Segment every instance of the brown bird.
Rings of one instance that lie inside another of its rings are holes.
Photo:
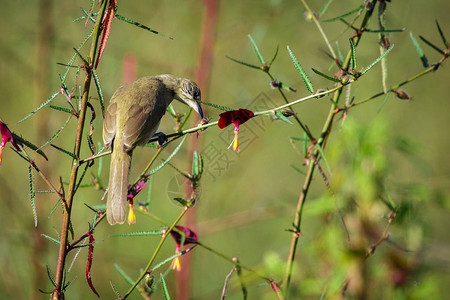
[[[169,74],[150,76],[141,78],[132,83],[120,87],[113,95],[105,114],[103,129],[103,140],[106,147],[112,149],[109,180],[109,187],[107,199],[107,220],[111,225],[124,223],[126,217],[128,185],[128,181],[132,152],[136,146],[145,145],[157,131],[161,119],[170,103],[175,99],[191,107],[203,118],[203,112],[200,104],[201,94],[200,90],[196,83],[191,80],[177,77]]]

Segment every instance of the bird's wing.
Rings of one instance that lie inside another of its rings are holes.
[[[135,146],[147,143],[157,130],[161,119],[165,112],[166,108],[166,104],[165,97],[169,97],[165,87],[160,81],[152,77],[148,77],[137,81],[136,85],[131,93],[126,96],[133,97],[134,100],[128,111],[128,117],[124,127],[123,133],[124,149],[129,150],[133,149]]]
[[[144,131],[145,125],[150,114],[150,110],[148,106],[146,107],[142,105],[138,104],[133,104],[128,111],[128,118],[124,127],[123,134],[124,150],[130,150],[134,148],[137,144],[146,143],[141,141],[143,134],[146,134],[145,129]],[[153,135],[153,133],[149,133],[148,135]],[[151,136],[146,140],[148,141]]]
[[[106,148],[110,148],[116,132],[116,117],[117,103],[111,103],[108,107],[105,113],[105,117],[103,127],[103,141],[106,147]]]

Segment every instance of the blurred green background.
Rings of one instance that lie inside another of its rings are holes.
[[[332,172],[329,176],[335,197],[330,197],[321,176],[317,173],[307,200],[293,283],[293,296],[315,300],[323,293],[330,299],[339,298],[339,291],[354,266],[338,210],[343,209],[350,234],[372,231],[380,235],[386,223],[387,208],[375,201],[372,189],[378,188],[381,180],[402,210],[390,229],[392,242],[382,244],[367,262],[370,284],[369,298],[402,299],[438,299],[449,293],[450,269],[449,202],[450,170],[448,147],[450,75],[446,63],[440,70],[404,87],[413,100],[401,101],[391,95],[380,111],[382,97],[350,110],[347,120],[336,122],[326,151]],[[247,123],[241,134],[242,143],[239,155],[228,149],[233,129],[221,131],[216,126],[204,132],[197,150],[204,155],[206,165],[201,196],[196,208],[197,232],[202,242],[280,281],[291,238],[289,231],[304,177],[290,166],[305,170],[301,143],[291,143],[288,137],[303,137],[298,127],[260,117]],[[219,1],[215,27],[211,73],[202,89],[203,100],[235,108],[244,107],[260,110],[284,104],[278,92],[270,88],[268,77],[261,72],[232,62],[226,56],[259,64],[247,37],[250,33],[268,61],[279,45],[279,52],[271,70],[277,79],[295,88],[298,92],[286,94],[291,101],[306,96],[307,92],[285,49],[288,44],[317,88],[331,88],[332,84],[311,72],[311,66],[326,73],[331,62],[325,53],[327,49],[315,25],[304,20],[304,9],[300,1]],[[2,99],[0,116],[10,129],[39,146],[50,138],[67,118],[65,114],[45,108],[23,123],[16,123],[57,90],[64,67],[56,63],[66,63],[91,29],[84,27],[84,21],[71,22],[83,13],[79,7],[89,8],[90,1],[2,1],[0,47],[0,88]],[[107,46],[98,70],[106,100],[124,82],[124,65],[138,76],[170,73],[194,79],[199,59],[202,28],[205,16],[203,1],[119,1],[117,12],[163,33],[166,37],[155,35],[115,19]],[[7,146],[0,169],[0,269],[0,298],[41,299],[49,297],[36,290],[52,291],[45,268],[55,272],[58,246],[41,237],[42,233],[57,238],[61,222],[61,209],[48,216],[58,199],[47,194],[37,194],[38,228],[34,228],[29,196],[27,164]],[[395,47],[387,59],[389,72],[388,83],[394,85],[422,71],[422,66],[409,37],[409,32],[424,36],[438,45],[442,44],[435,25],[437,19],[449,39],[450,2],[410,0],[388,2],[387,28],[405,28],[405,32],[388,35]],[[115,297],[108,281],[124,292],[129,286],[114,269],[113,263],[118,263],[132,278],[136,278],[149,259],[158,241],[158,237],[112,238],[109,234],[158,229],[160,224],[139,213],[136,224],[111,227],[104,222],[95,230],[96,244],[92,276],[94,284],[103,298]],[[218,299],[226,276],[233,266],[199,246],[193,253],[190,299]],[[176,171],[168,167],[160,171],[153,179],[150,211],[169,222],[181,212],[168,195],[176,188]],[[82,204],[101,205],[102,191],[86,187],[77,194],[73,215],[75,236],[85,233],[93,214]],[[54,182],[68,181],[71,159],[48,145],[43,149],[49,158],[48,163],[36,155],[36,161]],[[319,134],[329,107],[327,98],[296,105],[297,114],[315,135]],[[86,250],[82,250],[67,276],[73,283],[68,292],[68,299],[94,298],[85,281]],[[381,91],[381,67],[377,66],[351,87],[356,101]],[[380,55],[376,34],[365,34],[358,50],[358,66],[366,66]],[[344,53],[348,50],[348,39],[352,34],[343,23],[322,23],[328,39],[339,41]],[[269,286],[254,277],[248,277],[249,299],[275,299]],[[154,149],[146,148],[135,151],[131,179],[139,173],[154,153]],[[332,18],[357,7],[362,1],[347,0],[344,5],[335,0],[323,18]],[[54,144],[69,149],[73,148],[74,118]],[[189,167],[187,144],[171,162],[183,171]],[[227,299],[242,299],[237,278],[232,278]],[[101,113],[98,109],[93,140],[101,144]],[[160,260],[173,254],[175,244],[169,240],[159,256]],[[83,71],[78,78],[74,70],[68,80],[69,89],[83,81]],[[160,128],[165,132],[172,132],[174,124],[167,115]],[[101,171],[103,183],[107,182],[109,159],[105,157]],[[422,43],[430,63],[441,57]],[[205,107],[207,116],[216,121],[220,111]],[[166,280],[175,298],[175,277],[171,273]],[[309,1],[313,10],[320,10],[323,1]],[[66,101],[59,95],[52,103],[62,106]],[[46,189],[40,179],[36,176],[37,189]],[[161,157],[166,158],[175,145],[171,145]],[[189,143],[197,143],[196,135],[191,135]],[[89,156],[85,143],[82,157]],[[366,248],[376,240],[368,238]],[[144,201],[146,190],[137,199]],[[136,291],[131,299],[141,298]],[[88,171],[86,183],[93,177]],[[160,288],[155,297],[162,298]],[[178,111],[186,108],[175,104]],[[97,172],[98,162],[92,172]]]

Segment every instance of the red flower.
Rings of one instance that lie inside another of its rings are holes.
[[[254,113],[252,111],[245,109],[237,109],[239,110],[227,111],[226,112],[219,114],[220,118],[218,122],[218,126],[222,129],[226,127],[232,123],[235,125],[235,129],[239,130],[239,126],[247,121],[251,118],[254,117]]]
[[[239,126],[247,121],[251,118],[254,117],[254,113],[252,111],[245,109],[239,109],[237,110],[229,111],[219,114],[220,118],[218,122],[218,126],[222,129],[226,127],[232,123],[235,125],[235,136],[230,147],[233,145],[233,151],[239,151],[239,142],[238,138]]]
[[[198,238],[197,234],[193,231],[186,227],[180,226],[176,226],[173,228],[178,230],[172,230],[170,233],[171,235],[174,239],[177,245],[176,248],[176,253],[179,253],[181,251],[181,247],[182,245],[193,244],[197,244],[198,242]],[[181,268],[180,260],[180,256],[178,256],[172,261],[171,266],[171,268],[175,270],[180,270]],[[179,233],[182,232],[183,234]]]
[[[5,147],[7,142],[11,142],[12,145],[19,151],[20,151],[20,149],[17,143],[14,138],[13,134],[12,133],[4,123],[0,121],[0,130],[2,141],[0,145],[0,166],[2,162],[2,154],[3,150]]]

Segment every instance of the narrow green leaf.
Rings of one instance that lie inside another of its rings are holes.
[[[51,271],[48,265],[46,265],[47,274],[50,280],[51,281],[53,286],[56,287],[56,283],[52,274],[51,275]]]
[[[105,108],[104,99],[100,82],[98,75],[95,69],[92,69],[93,73],[94,82],[97,89],[97,92],[98,94],[101,107],[102,116],[104,117],[105,115]]]
[[[66,275],[64,275],[64,280],[63,278],[64,285],[61,290],[64,292],[67,291],[67,290],[70,286],[72,283],[72,281],[65,282],[65,279]]]
[[[282,89],[284,89],[291,92],[296,92],[296,89],[295,89],[288,85],[282,82],[279,82],[281,90]],[[274,81],[272,81],[271,86],[272,84],[272,83],[276,82],[276,80]]]
[[[323,300],[326,299],[327,293],[328,285],[327,283],[324,287],[320,297],[319,300]]]
[[[270,67],[276,58],[279,50],[279,46],[277,45],[276,51],[272,59],[268,65]]]
[[[59,111],[64,112],[69,114],[73,114],[75,112],[71,109],[58,106],[50,105],[49,104],[49,108]]]
[[[422,36],[419,35],[419,38],[429,46],[438,52],[442,55],[445,55],[445,52],[435,45],[430,42]]]
[[[320,154],[325,163],[326,166],[329,174],[331,175],[332,174],[330,165],[329,164],[324,152],[322,148],[319,144],[315,144],[315,146]]]
[[[397,210],[397,206],[393,200],[390,194],[388,189],[385,186],[385,190],[387,198],[389,202],[389,206],[392,211],[393,211]]]
[[[449,44],[446,39],[437,20],[435,20],[436,25],[437,27],[442,40],[446,48],[449,48]]]
[[[410,37],[413,43],[417,53],[419,56],[422,62],[424,68],[428,68],[429,64],[428,65],[428,61],[421,47],[416,39],[412,33],[411,31],[410,33]]]
[[[181,171],[181,170],[174,165],[169,162],[168,163],[169,167],[170,166],[180,174],[183,175],[186,179],[190,179],[190,174],[189,174],[186,172]]]
[[[374,30],[370,29],[366,29],[365,32],[372,33],[392,33],[401,32],[405,31],[405,28],[401,28],[403,29],[380,29]]]
[[[351,51],[351,69],[354,70],[357,68],[356,51],[355,45],[353,39],[351,38],[349,39]]]
[[[293,122],[290,120],[285,116],[283,114],[281,111],[275,111],[274,115],[280,120],[288,124],[293,125]]]
[[[30,196],[32,211],[34,219],[34,226],[37,227],[37,216],[35,202],[35,189],[33,171],[31,165],[28,166],[29,176],[29,180]]]
[[[295,141],[303,141],[301,142],[309,141],[309,140],[304,133],[304,137],[300,138],[301,137],[289,137],[290,140]]]
[[[68,151],[53,144],[50,144],[51,146],[60,151],[68,155],[73,158],[73,159],[78,160],[78,157],[73,153]]]
[[[303,152],[306,158],[308,150],[308,145],[309,139],[308,141],[306,132],[303,132]]]
[[[320,22],[330,22],[338,20],[340,20],[346,17],[362,10],[363,8],[364,10],[364,5],[360,5],[360,6],[353,10],[336,17],[329,19],[323,20]]]
[[[120,293],[117,288],[112,281],[111,279],[110,281],[110,285],[115,295],[116,300],[117,299],[121,299],[122,297]],[[135,283],[134,282],[130,284],[131,286]]]
[[[58,137],[60,133],[64,130],[68,123],[71,119],[73,115],[70,115],[67,120],[63,123],[56,133],[40,147],[40,149],[44,147],[50,143]]]
[[[353,86],[349,85],[345,87],[344,99],[345,107],[348,107],[352,102],[353,98],[351,97],[351,93],[352,87]]]
[[[81,60],[82,60],[85,65],[88,66],[89,64],[89,63],[85,57],[84,59],[84,57],[79,51],[77,48],[73,48],[73,49]]]
[[[201,101],[197,101],[201,103],[201,104],[205,104],[205,105],[213,107],[219,109],[223,111],[231,111],[234,109],[230,108],[224,106],[213,103]]]
[[[85,15],[86,16],[81,16],[73,20],[73,22],[78,22],[76,21],[82,20],[88,18],[89,18],[94,24],[96,20],[92,17],[98,15],[98,13],[93,13],[92,14],[87,11],[83,8],[81,8],[81,9]],[[92,12],[95,4],[95,0],[92,0],[90,10]]]
[[[184,250],[180,252],[176,253],[173,255],[165,259],[157,264],[151,268],[152,272],[153,272],[165,264],[171,261],[175,258],[185,254],[190,251],[194,248],[196,247],[196,245],[192,247]]]
[[[89,167],[89,163],[88,163],[86,164],[85,165],[83,171],[81,175],[78,180],[78,182],[75,187],[75,191],[74,191],[75,193],[78,189],[79,188],[83,186],[81,184],[86,174]],[[87,185],[83,187],[90,187],[93,185],[90,183]]]
[[[114,234],[110,235],[110,237],[126,237],[145,236],[160,236],[161,234],[161,230],[151,230],[153,231],[148,231],[130,232]]]
[[[302,138],[298,137],[289,137],[289,141],[292,147],[298,154],[303,156],[306,153],[308,145],[307,147],[307,145],[310,140],[307,135],[305,131],[303,131],[303,136]],[[301,148],[297,146],[296,142],[301,142]]]
[[[193,151],[192,166],[192,174],[193,176],[198,177],[200,173],[199,168],[199,156],[196,150]]]
[[[132,20],[126,17],[116,14],[115,13],[115,17],[120,20],[143,29],[155,34],[165,37],[165,35],[140,23]],[[171,37],[168,38],[172,39]]]
[[[37,108],[27,115],[18,121],[17,123],[20,123],[24,121],[33,115],[48,104],[49,103],[61,92],[58,91],[54,93],[45,101]]]
[[[198,167],[198,175],[196,175],[196,177],[197,181],[198,181],[203,173],[204,169],[204,165],[203,156],[200,154],[198,154],[198,162],[199,160]]]
[[[288,165],[297,172],[302,175],[306,175],[306,173],[302,170],[296,166],[292,164]]]
[[[55,191],[51,190],[38,190],[34,192],[37,194],[42,193],[55,193]]]
[[[388,84],[387,81],[388,75],[387,58],[383,58],[381,61],[381,66],[380,64],[382,76],[381,79],[383,90],[384,94],[385,93],[386,95],[389,90]],[[385,47],[384,47],[381,45],[379,45],[379,50],[381,54],[385,52]],[[382,37],[382,35],[378,35],[381,37]]]
[[[336,78],[329,76],[313,68],[312,67],[313,72],[314,72],[319,75],[331,81],[336,82],[340,82],[340,80]]]
[[[320,17],[325,14],[326,11],[332,2],[334,0],[327,0],[327,2],[322,7],[319,12],[319,17]]]
[[[186,207],[188,205],[188,201],[184,200],[184,199],[179,197],[176,197],[172,199],[174,200],[180,204],[181,206]]]
[[[258,47],[250,34],[248,34],[248,37],[256,54],[258,56],[259,62],[260,60],[261,65],[265,65],[266,63]]]
[[[261,67],[259,66],[254,65],[238,60],[228,56],[225,56],[229,59],[235,62],[243,65],[248,67],[256,69],[261,70]]]
[[[171,116],[171,117],[175,118],[177,117],[177,113],[174,107],[173,106],[172,102],[171,105],[170,103],[166,110],[168,111]]]
[[[50,241],[51,241],[59,245],[60,243],[60,241],[54,238],[44,234],[41,234],[41,236],[42,236]]]
[[[14,139],[18,141],[29,148],[33,150],[39,154],[47,160],[49,160],[48,159],[44,152],[41,150],[36,146],[27,140],[22,137],[17,135],[13,133],[12,134],[14,138]]]
[[[77,56],[77,55],[78,54],[74,53],[69,61],[68,66],[63,76],[62,77],[61,81],[64,83],[71,68],[72,67]],[[94,31],[94,27],[90,32],[80,44],[76,49],[79,51],[87,42],[92,36]]]
[[[390,94],[391,90],[388,90],[379,108],[377,112],[380,112],[381,110],[384,106],[387,101]]]
[[[82,102],[82,95],[83,95],[81,86],[78,86],[78,108],[79,112],[81,110]]]
[[[114,267],[119,274],[131,285],[135,284],[134,283],[134,282],[131,277],[126,274],[126,272],[116,263],[114,263]]]
[[[380,56],[371,64],[363,70],[360,74],[362,75],[366,73],[368,71],[382,59],[394,48],[394,44],[392,44],[390,48]]]
[[[343,63],[344,59],[340,46],[338,41],[335,42],[338,56],[338,58],[341,64]]]
[[[58,199],[58,200],[55,204],[51,211],[50,212],[48,216],[49,219],[56,210],[62,202],[61,199]]]
[[[158,166],[148,172],[146,175],[152,175],[154,174],[166,165],[175,155],[180,149],[185,140],[187,136],[186,134],[182,139],[180,143],[174,150],[166,160]]]
[[[78,245],[73,246],[72,245],[73,249],[79,248],[83,248],[87,247],[91,245],[93,245],[97,243],[98,243],[98,241],[94,241],[96,242],[89,243]]]
[[[164,298],[166,300],[170,300],[171,298],[169,294],[169,292],[163,276],[160,272],[160,276],[161,282]]]
[[[304,71],[294,54],[291,50],[289,46],[287,46],[287,49],[292,60],[298,72],[302,78],[309,92],[312,93],[314,92],[314,89],[312,84],[307,75]]]
[[[73,22],[79,21],[77,19],[84,19],[89,18],[90,21],[94,23],[95,23],[96,19],[95,21],[94,15],[95,17],[98,13],[91,14],[83,8],[81,8],[83,12],[85,15],[84,17],[80,17],[76,19]],[[92,11],[92,6],[91,9]]]
[[[85,204],[90,210],[94,210],[96,212],[100,210],[102,210],[102,211],[106,210],[106,202],[105,204],[101,204],[89,206],[85,203]]]

